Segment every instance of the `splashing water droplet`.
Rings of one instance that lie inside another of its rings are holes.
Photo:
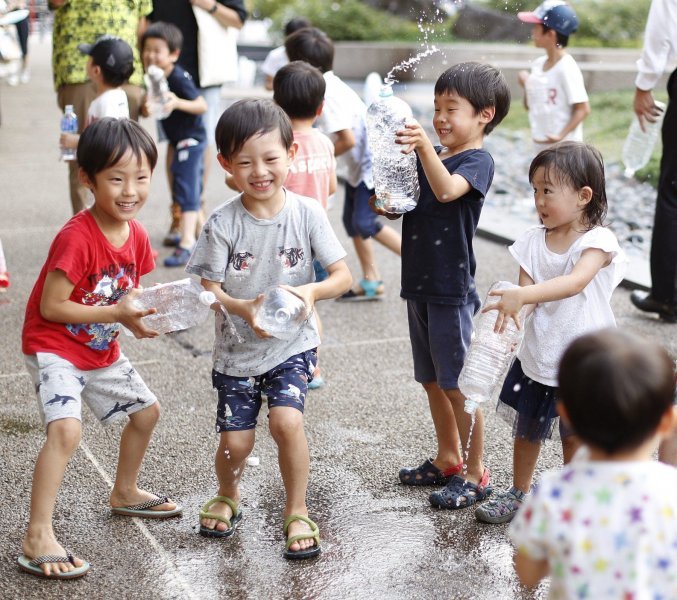
[[[521,384],[518,383],[514,385],[513,390],[515,392],[519,392],[521,388]]]

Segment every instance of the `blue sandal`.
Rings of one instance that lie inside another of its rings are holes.
[[[337,298],[338,301],[368,301],[379,300],[383,294],[383,282],[379,280],[369,280],[363,279],[359,281],[359,285],[357,291],[352,289]]]
[[[455,474],[446,486],[441,490],[434,492],[429,496],[429,500],[432,505],[439,508],[452,509],[459,509],[468,507],[473,505],[477,502],[485,499],[491,494],[492,489],[489,485],[490,472],[485,467],[481,480],[476,484],[466,480]]]
[[[428,458],[420,466],[413,468],[402,468],[399,472],[399,478],[402,484],[406,485],[415,486],[445,485],[450,481],[452,476],[462,471],[463,462],[448,468],[443,471],[433,464],[432,459]]]

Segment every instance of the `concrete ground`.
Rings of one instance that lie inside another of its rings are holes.
[[[140,476],[143,487],[168,494],[185,508],[183,518],[153,522],[110,516],[107,501],[116,463],[119,427],[103,429],[85,409],[83,440],[70,465],[57,500],[55,532],[65,546],[94,565],[85,579],[71,582],[43,581],[18,571],[16,561],[28,516],[32,467],[44,437],[19,346],[24,307],[54,234],[70,216],[65,165],[58,161],[58,110],[51,84],[48,40],[32,44],[33,78],[29,84],[12,89],[0,81],[3,123],[0,129],[0,233],[12,278],[10,291],[0,297],[0,463],[0,597],[10,599],[90,599],[148,597],[163,599],[291,599],[472,598],[521,599],[544,597],[545,585],[534,594],[520,590],[511,566],[511,550],[504,527],[477,524],[472,510],[442,511],[430,508],[427,489],[407,489],[397,483],[398,468],[418,463],[434,451],[433,430],[423,390],[413,380],[404,304],[398,297],[399,259],[379,249],[377,256],[387,290],[383,301],[357,304],[325,302],[319,307],[327,333],[321,354],[327,386],[308,395],[306,426],[312,461],[308,500],[310,512],[322,530],[323,555],[312,562],[290,563],[283,559],[282,517],[283,493],[274,446],[262,418],[255,451],[261,465],[249,468],[243,479],[243,521],[236,535],[228,541],[204,539],[196,533],[198,508],[216,492],[213,470],[215,394],[210,388],[211,325],[154,340],[122,339],[124,350],[160,399],[163,412]],[[612,298],[619,326],[663,343],[677,355],[677,330],[633,310],[626,289],[618,289]],[[511,465],[511,431],[488,409],[485,458],[497,488],[509,485]],[[484,292],[495,279],[516,279],[517,269],[503,246],[477,238],[477,286]],[[140,215],[158,249],[168,224],[168,196],[162,159],[154,177],[152,196]],[[206,194],[210,210],[227,197],[221,172],[214,161]],[[353,252],[342,228],[339,204],[329,214],[348,251],[351,269],[357,267]],[[538,470],[559,466],[560,454],[555,443],[546,445]],[[183,278],[183,271],[158,267],[145,283]]]

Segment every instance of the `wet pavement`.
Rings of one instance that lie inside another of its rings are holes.
[[[511,567],[511,549],[503,527],[477,524],[471,510],[447,511],[433,509],[427,501],[428,489],[410,489],[397,484],[397,469],[416,464],[435,451],[433,431],[424,392],[413,380],[404,304],[398,297],[399,260],[379,248],[377,256],[387,290],[381,302],[349,304],[326,301],[319,306],[326,333],[321,355],[326,387],[308,394],[306,419],[312,466],[307,504],[322,533],[323,554],[317,560],[295,563],[283,559],[282,511],[283,491],[273,444],[262,417],[254,451],[261,465],[247,468],[242,487],[244,521],[231,540],[204,539],[197,534],[197,514],[203,502],[215,494],[216,482],[213,472],[215,395],[210,386],[211,325],[154,340],[122,339],[123,348],[161,402],[163,412],[139,479],[146,489],[167,493],[184,507],[183,518],[150,522],[109,515],[107,499],[115,469],[120,427],[102,428],[85,408],[83,440],[70,465],[57,500],[54,528],[62,544],[94,565],[85,579],[69,582],[42,581],[19,571],[16,563],[28,514],[32,468],[44,437],[20,351],[20,333],[25,303],[55,233],[70,215],[65,166],[56,159],[59,115],[51,85],[48,39],[32,47],[33,79],[28,85],[12,88],[0,81],[3,124],[0,128],[0,232],[12,278],[12,288],[0,298],[0,526],[0,597],[10,599],[81,599],[151,597],[161,599],[336,599],[459,598],[526,599],[544,597],[544,586],[534,594],[520,590]],[[497,488],[509,485],[512,444],[509,427],[488,410],[485,459]],[[636,312],[628,302],[628,290],[619,289],[612,298],[619,326],[661,341],[677,355],[677,330]],[[483,293],[495,279],[516,279],[517,269],[503,246],[477,238],[477,285]],[[153,181],[153,193],[140,215],[158,249],[168,223],[168,199],[162,156]],[[213,208],[228,196],[215,161],[207,189],[208,208]],[[561,457],[556,444],[547,444],[538,469],[558,466]],[[356,260],[341,226],[339,204],[329,214],[349,253],[349,263],[355,272]],[[183,277],[183,271],[158,267],[145,283],[162,282]]]

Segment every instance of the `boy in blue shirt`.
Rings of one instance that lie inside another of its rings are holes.
[[[434,506],[453,509],[467,507],[489,495],[489,471],[483,466],[483,417],[477,410],[466,466],[465,478],[458,475],[464,468],[462,450],[466,448],[471,431],[471,416],[464,412],[464,399],[457,382],[473,330],[472,318],[481,304],[474,282],[475,260],[472,244],[484,200],[493,179],[494,163],[489,153],[482,149],[484,137],[507,115],[510,103],[510,92],[503,75],[492,66],[469,62],[455,65],[443,73],[435,84],[433,125],[442,146],[434,146],[419,123],[411,120],[397,135],[397,142],[403,145],[403,153],[417,152],[420,197],[416,208],[404,215],[402,231],[402,297],[406,299],[416,381],[422,384],[427,394],[438,445],[436,457],[425,460],[419,467],[400,469],[399,478],[404,485],[447,485],[442,490],[432,493],[429,499]],[[401,215],[388,214],[375,206],[376,198],[372,197],[371,204],[374,211],[395,220]]]
[[[162,128],[173,150],[170,176],[173,200],[181,206],[180,239],[174,253],[164,260],[164,266],[169,267],[183,266],[187,263],[196,241],[196,232],[201,201],[206,132],[201,115],[207,111],[207,102],[200,94],[189,73],[176,63],[182,47],[183,37],[177,26],[165,22],[156,22],[148,27],[142,36],[141,51],[144,68],[153,65],[160,67],[164,72],[169,88],[168,98],[164,106],[165,113],[170,113],[162,122]],[[149,116],[148,106],[144,104],[144,116]]]

